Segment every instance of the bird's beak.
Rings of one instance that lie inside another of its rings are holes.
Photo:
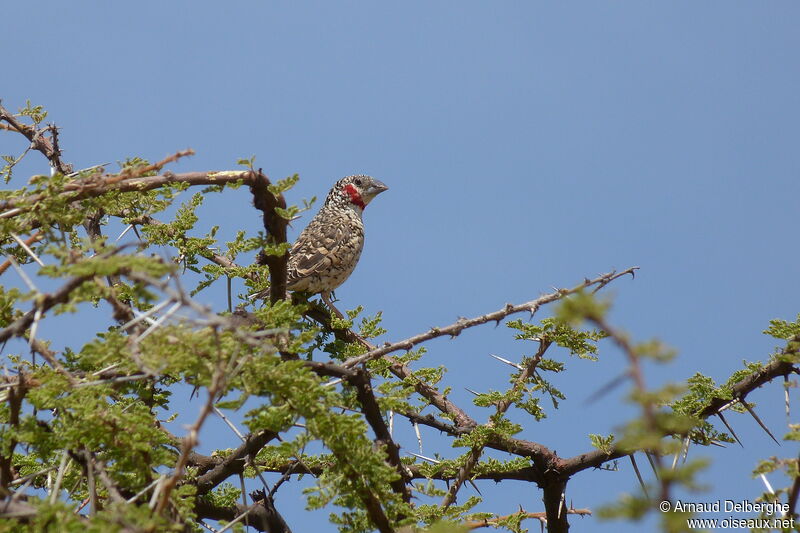
[[[373,197],[389,189],[385,184],[378,180],[373,179],[369,187],[368,194]]]

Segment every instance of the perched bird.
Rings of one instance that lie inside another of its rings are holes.
[[[381,182],[367,175],[352,175],[339,180],[330,190],[322,207],[302,232],[290,250],[287,271],[287,290],[314,294],[320,294],[326,305],[340,318],[345,318],[331,302],[330,293],[347,280],[354,270],[362,252],[364,241],[363,211],[375,196],[389,188]]]

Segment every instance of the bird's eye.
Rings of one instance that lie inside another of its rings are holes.
[[[359,186],[363,185],[362,184],[362,179],[360,178],[356,178],[355,180],[355,184]]]

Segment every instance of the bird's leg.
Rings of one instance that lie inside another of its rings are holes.
[[[321,297],[323,301],[330,310],[335,313],[338,318],[344,320],[345,316],[334,306],[330,298],[330,291],[325,291],[321,293]]]

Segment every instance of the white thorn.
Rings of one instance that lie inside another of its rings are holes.
[[[773,488],[764,474],[763,473],[759,475],[762,481],[765,485],[767,489],[770,494],[774,494],[774,490]]]
[[[173,300],[169,298],[153,306],[147,311],[144,313],[139,313],[136,311],[133,312],[138,315],[133,319],[121,326],[121,330],[125,330],[130,327],[143,320],[147,320],[151,325],[155,323],[155,321],[148,318],[153,314],[156,313],[162,309]]]
[[[121,233],[115,240],[115,242],[117,242],[121,239],[122,239],[124,235],[132,229],[133,229],[133,224],[129,224]]]
[[[98,376],[103,373],[111,370],[119,366],[122,363],[115,363],[113,364],[108,366],[102,369],[97,371],[92,374],[94,376]],[[132,405],[134,404],[129,404]]]
[[[521,371],[524,370],[522,366],[518,364],[501,357],[494,354],[489,354],[490,356]]]
[[[19,236],[12,232],[10,232],[11,237],[20,245],[33,260],[41,266],[44,267],[45,265],[37,255],[33,251]]]
[[[155,322],[137,338],[135,342],[140,342],[151,333],[160,326],[173,314],[183,305],[182,302],[175,302],[175,304],[162,316]]]
[[[103,163],[105,164],[100,164],[88,167],[71,173],[66,176],[70,177],[75,177],[84,172],[95,169],[103,167],[108,165],[111,163]],[[51,177],[55,171],[55,168],[51,167]]]
[[[223,420],[234,432],[243,442],[245,442],[245,438],[242,434],[236,427],[224,414],[224,413],[215,406],[212,407],[212,408],[216,414],[222,418]]]
[[[56,502],[62,481],[66,471],[67,463],[69,457],[67,451],[63,449],[62,456],[58,471],[57,476],[55,483],[52,488],[49,502],[52,506]]]
[[[784,376],[784,396],[785,406],[787,421],[790,420],[790,397],[788,388],[789,384],[789,379],[788,374]]]
[[[409,454],[434,464],[439,464],[441,461],[434,459],[418,454],[412,452],[408,452]]]
[[[12,209],[7,211],[0,214],[0,219],[7,218],[9,218],[21,212],[23,210],[20,208],[14,208]]]
[[[157,482],[149,503],[148,504],[149,509],[154,509],[161,491],[165,477],[162,475],[157,481]]]
[[[129,499],[125,502],[129,504],[134,502],[145,493],[161,481],[161,477],[159,477],[138,493]]]
[[[6,255],[7,259],[12,265],[20,276],[25,284],[29,287],[29,289],[37,293],[40,292],[36,286],[20,266],[14,257],[10,255]]]
[[[717,413],[719,413],[727,409],[739,401],[738,398],[737,398],[725,404],[719,409],[718,408]]]
[[[29,347],[33,347],[32,346],[35,340],[38,329],[39,323],[42,316],[42,312],[41,308],[37,308],[35,312],[34,317],[33,323],[31,327],[29,339]]]

